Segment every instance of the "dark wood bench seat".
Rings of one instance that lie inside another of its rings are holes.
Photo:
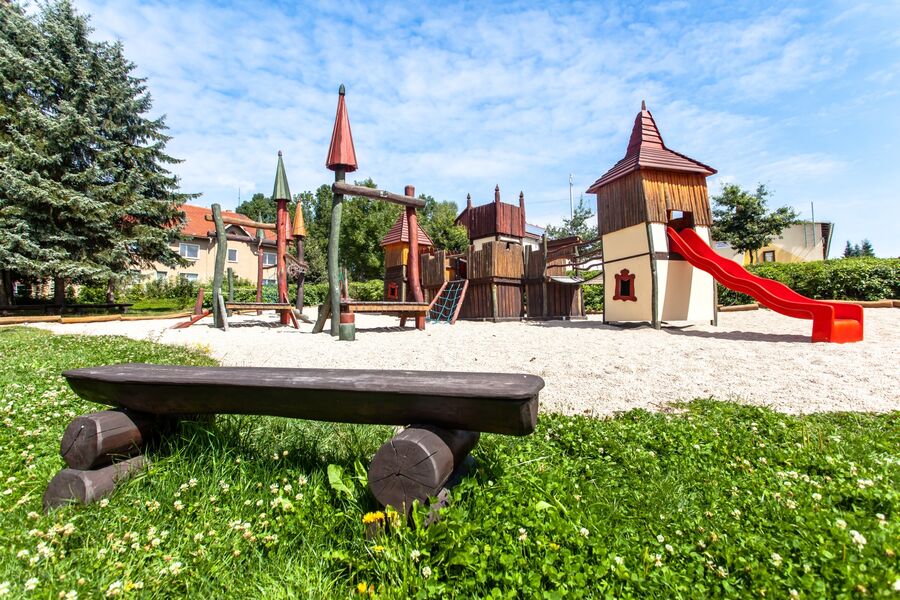
[[[346,301],[341,303],[341,312],[358,313],[367,313],[397,315],[417,315],[427,313],[430,303],[406,302],[372,301]]]
[[[538,411],[538,394],[545,384],[540,377],[523,374],[328,369],[229,367],[197,367],[139,364],[123,364],[71,370],[63,373],[73,390],[87,400],[156,415],[199,414],[256,414],[338,422],[392,425],[427,424],[445,428],[526,436],[535,429]]]
[[[227,309],[236,311],[251,310],[274,310],[278,311],[285,310],[290,310],[294,308],[294,305],[287,303],[276,303],[254,302],[226,302],[225,305]]]
[[[65,304],[62,308],[62,312],[73,312],[77,314],[82,314],[86,311],[93,310],[115,310],[123,313],[133,306],[133,303],[75,303],[73,304]]]

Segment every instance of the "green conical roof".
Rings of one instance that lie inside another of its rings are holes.
[[[265,239],[265,234],[263,229],[261,228],[257,228],[256,231],[256,237],[258,241],[261,241]],[[260,214],[257,219],[258,222],[262,222],[262,215]]]
[[[291,196],[282,158],[282,152],[278,151],[278,160],[274,187],[272,196],[273,200],[291,200]]]

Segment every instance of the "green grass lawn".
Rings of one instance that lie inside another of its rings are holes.
[[[395,524],[367,538],[363,517],[376,507],[365,486],[365,466],[379,445],[391,435],[391,428],[325,424],[260,417],[219,417],[214,424],[190,423],[151,455],[152,466],[105,501],[88,507],[68,507],[44,516],[40,500],[47,482],[63,464],[58,454],[61,434],[71,417],[101,408],[76,398],[59,374],[65,368],[120,362],[213,364],[199,352],[116,338],[53,336],[37,330],[5,328],[0,337],[0,595],[43,598],[104,596],[227,598],[657,597],[763,597],[768,598],[897,597],[900,542],[900,413],[880,416],[839,414],[793,417],[766,410],[707,400],[693,402],[677,414],[630,413],[604,421],[542,414],[537,433],[524,439],[485,434],[474,452],[478,469],[454,492],[455,500],[437,524],[424,529],[421,508],[409,526]]]
[[[157,314],[174,313],[185,310],[186,306],[182,300],[173,298],[154,298],[152,299],[144,299],[136,302],[129,309],[128,314]]]

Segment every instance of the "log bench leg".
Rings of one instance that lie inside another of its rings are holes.
[[[472,448],[476,445],[480,437],[480,432],[457,430],[448,430],[426,425],[416,425],[408,428],[397,434],[380,448],[373,458],[368,471],[368,482],[373,495],[384,506],[391,506],[402,513],[408,513],[414,501],[424,502],[430,497],[438,496],[456,470],[461,467]]]
[[[124,409],[116,409],[83,415],[75,418],[64,431],[60,446],[60,454],[69,468],[82,470],[93,469],[109,465],[115,458],[130,457],[141,453],[144,446],[158,438],[161,434],[174,428],[175,419],[150,415]]]
[[[84,470],[67,468],[63,469],[51,480],[43,497],[43,504],[45,511],[75,502],[83,504],[89,504],[112,492],[117,484],[143,469],[148,463],[142,454],[130,459],[95,470]]]

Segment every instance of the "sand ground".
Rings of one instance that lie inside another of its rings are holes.
[[[658,331],[646,326],[621,328],[603,324],[595,315],[585,321],[431,324],[423,331],[400,329],[394,317],[357,315],[357,341],[341,342],[327,334],[311,335],[312,325],[301,324],[300,331],[278,325],[274,314],[234,317],[228,333],[211,327],[209,318],[185,330],[168,329],[176,321],[162,320],[73,324],[34,324],[57,333],[116,335],[205,349],[225,366],[370,368],[463,371],[523,372],[542,376],[547,383],[541,398],[542,409],[569,414],[607,415],[637,407],[665,411],[673,402],[705,396],[750,403],[793,413],[828,411],[900,411],[900,309],[865,309],[865,342],[840,345],[809,342],[812,322],[788,318],[765,310],[720,314],[719,326],[673,324]]]

